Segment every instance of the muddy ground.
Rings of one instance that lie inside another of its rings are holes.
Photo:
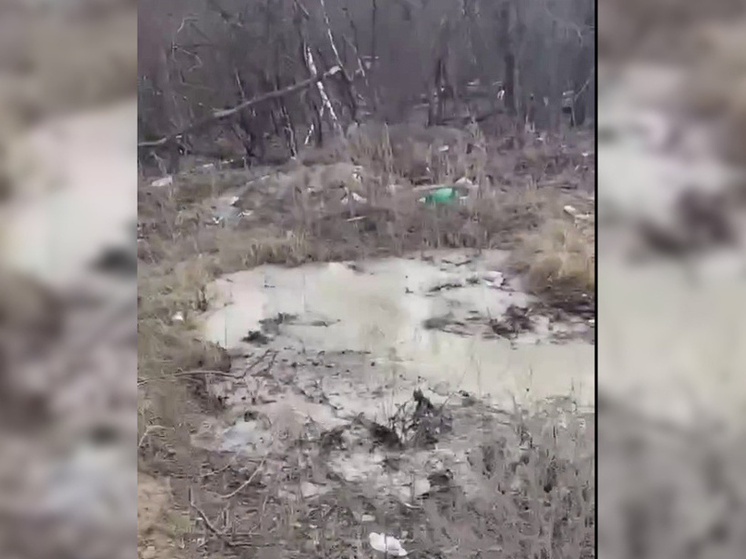
[[[321,161],[317,154],[280,167],[221,170],[216,162],[202,162],[163,187],[144,179],[140,189],[139,234],[140,471],[156,498],[140,531],[141,557],[251,556],[369,556],[368,532],[382,531],[400,538],[410,553],[423,556],[594,557],[594,442],[592,401],[579,402],[571,381],[556,390],[515,390],[519,382],[481,384],[481,376],[497,376],[489,351],[505,356],[581,344],[592,349],[595,275],[592,226],[562,209],[571,204],[581,216],[593,209],[592,137],[576,133],[561,140],[532,138],[521,148],[459,132],[423,147],[417,139],[393,145],[367,135]],[[437,370],[448,354],[423,361],[428,345],[412,350],[412,339],[440,340],[448,348],[459,347],[464,360],[469,360],[468,342],[482,343],[484,361],[471,373],[472,385]],[[418,284],[383,278],[389,292],[379,293],[376,267],[391,261],[438,267],[436,283]],[[220,299],[220,286],[245,274],[266,278],[242,301]],[[453,185],[460,178],[460,198],[440,207],[421,202],[429,184]],[[287,296],[272,296],[273,282],[287,281]],[[293,280],[318,277],[317,288],[293,286]],[[299,297],[305,301],[296,312],[281,307]],[[356,293],[360,298],[359,321],[349,309]],[[239,321],[225,318],[232,307]]]

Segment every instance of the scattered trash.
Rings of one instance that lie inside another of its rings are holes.
[[[443,153],[449,151],[450,147],[446,145],[439,147],[437,151],[441,153]]]
[[[355,166],[353,169],[352,175],[354,180],[358,183],[362,183],[362,179],[363,167],[361,166]]]
[[[573,217],[576,217],[579,213],[577,209],[570,205],[566,205],[562,208],[567,214]]]
[[[363,514],[361,518],[361,522],[365,523],[368,522],[374,522],[375,520],[375,516],[368,514]]]
[[[369,540],[371,547],[375,550],[389,555],[402,557],[407,555],[407,551],[403,547],[400,541],[392,536],[371,532],[369,535]]]
[[[230,205],[234,207],[238,204],[239,200],[240,202],[240,197],[238,196],[234,196],[231,198]]]
[[[351,199],[354,203],[361,204],[367,203],[367,199],[361,196],[354,192],[347,192],[341,201],[342,205],[349,205]]]
[[[565,205],[563,209],[566,213],[578,221],[587,221],[592,219],[592,215],[588,213],[582,215],[577,209],[570,205]]]
[[[464,202],[467,198],[469,193],[478,188],[469,178],[463,177],[456,181],[453,185],[429,185],[415,188],[414,191],[423,191],[429,193],[424,197],[419,199],[420,203],[433,204],[451,203],[457,200]]]
[[[456,186],[466,187],[467,189],[471,190],[476,188],[476,186],[471,180],[466,177],[462,177],[455,182]]]
[[[163,187],[168,186],[173,184],[173,177],[170,175],[167,176],[159,179],[154,180],[149,184],[153,187]]]
[[[442,187],[432,192],[419,201],[427,204],[443,204],[452,203],[458,199],[458,190],[452,187]]]
[[[185,318],[183,312],[180,311],[176,313],[171,317],[172,322],[184,322]]]
[[[306,481],[302,481],[300,484],[300,492],[303,499],[309,500],[329,492],[330,488],[324,485],[317,485],[313,483]]]
[[[481,274],[482,279],[487,286],[492,287],[499,288],[503,286],[505,282],[505,277],[501,272],[495,271],[488,271]]]

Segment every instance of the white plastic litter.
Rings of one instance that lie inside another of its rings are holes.
[[[477,188],[475,184],[468,178],[466,177],[462,177],[455,182],[456,185],[465,187],[470,190],[475,189]]]
[[[367,199],[361,196],[354,192],[350,192],[350,193],[345,195],[341,202],[344,205],[349,205],[351,199],[354,203],[363,204],[367,203]]]
[[[580,213],[577,209],[570,205],[565,205],[563,209],[565,213],[566,213],[572,217],[577,221],[587,221],[593,218],[591,214],[586,214]]]
[[[399,540],[391,536],[390,536],[373,532],[369,534],[369,539],[371,547],[375,550],[389,555],[402,557],[407,555],[407,551],[404,549]]]
[[[156,179],[151,182],[151,186],[154,187],[164,187],[173,184],[173,177],[169,175],[168,176],[158,179]]]

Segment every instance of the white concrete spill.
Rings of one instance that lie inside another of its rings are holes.
[[[292,269],[268,266],[223,277],[211,286],[209,295],[213,308],[204,318],[204,332],[208,339],[228,348],[240,346],[248,331],[261,329],[260,321],[283,314],[296,316],[290,323],[282,325],[282,345],[313,350],[370,352],[372,360],[381,364],[381,372],[394,367],[413,378],[421,377],[432,385],[446,381],[452,388],[487,396],[507,405],[514,399],[525,404],[556,396],[574,396],[581,406],[594,406],[594,347],[588,341],[572,340],[560,344],[550,342],[551,329],[561,327],[538,319],[535,330],[512,343],[504,339],[490,339],[484,335],[486,317],[499,318],[510,305],[526,306],[531,299],[513,286],[495,288],[495,272],[504,260],[504,254],[488,253],[466,265],[448,264],[437,258],[431,262],[415,259],[387,259],[360,263],[354,267],[340,263],[306,266]],[[475,317],[482,317],[482,332],[463,335],[423,327],[424,320],[448,314],[464,324],[476,322]],[[463,286],[431,292],[432,288],[445,284]]]
[[[372,532],[369,535],[369,542],[372,548],[377,551],[383,553],[393,556],[406,556],[407,552],[397,538],[380,533]]]

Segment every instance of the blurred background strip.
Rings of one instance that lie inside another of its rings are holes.
[[[81,1],[18,1],[3,2],[0,8],[0,313],[0,551],[4,557],[133,557],[136,552],[136,365],[136,149],[137,19],[135,2]]]
[[[634,2],[599,0],[598,198],[599,282],[598,298],[599,478],[599,555],[606,558],[649,557],[738,557],[743,555],[746,486],[742,477],[746,395],[744,336],[746,332],[746,268],[744,193],[746,101],[746,12],[741,2]]]

